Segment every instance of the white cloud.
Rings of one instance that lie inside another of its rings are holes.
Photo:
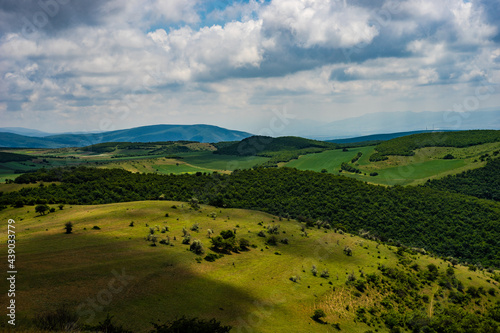
[[[377,29],[369,24],[369,12],[361,7],[345,6],[342,1],[319,0],[318,1],[306,0],[276,0],[262,10],[261,16],[265,23],[265,28],[271,31],[286,31],[292,35],[296,44],[307,48],[317,46],[323,46],[333,48],[338,48],[351,47],[360,43],[370,43],[378,33]]]

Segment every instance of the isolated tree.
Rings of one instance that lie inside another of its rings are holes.
[[[197,223],[193,224],[193,225],[190,230],[193,231],[198,232],[199,230],[199,225],[200,224]]]
[[[40,215],[44,215],[46,211],[50,210],[48,206],[44,204],[40,204],[35,207],[35,212],[39,213]]]
[[[316,267],[317,266],[313,265],[311,271],[313,275],[313,276],[317,276],[317,272],[318,272]]]
[[[316,309],[318,310],[315,310],[313,315],[312,318],[313,320],[317,321],[321,321],[321,319],[326,317],[326,313],[322,310],[320,309]]]
[[[73,223],[71,222],[67,222],[65,225],[64,229],[67,231],[64,233],[68,234],[71,234],[72,232],[73,227]]]
[[[65,205],[61,204],[57,206],[59,207],[58,208],[61,210],[63,210],[64,206]]]
[[[208,229],[207,232],[207,237],[210,238],[211,238],[212,234],[213,236],[214,231],[212,229]]]
[[[345,247],[343,251],[345,255],[346,254],[348,256],[352,256],[352,249],[350,247],[346,246]]]

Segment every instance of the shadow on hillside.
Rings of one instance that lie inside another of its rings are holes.
[[[150,247],[146,241],[135,239],[126,239],[118,240],[98,234],[86,234],[84,240],[78,234],[68,235],[60,234],[42,235],[19,244],[19,248],[25,247],[27,254],[19,253],[17,258],[19,265],[16,299],[20,316],[34,318],[37,313],[55,309],[65,306],[75,311],[81,324],[96,324],[106,318],[107,313],[113,314],[117,323],[135,332],[148,332],[152,327],[151,322],[162,323],[183,316],[209,319],[215,318],[224,324],[234,325],[243,321],[259,302],[246,291],[209,277],[206,273],[218,267],[225,269],[236,269],[221,259],[214,263],[203,262],[198,265],[195,260],[196,254],[186,251],[189,247],[178,240],[173,247],[162,245]],[[31,326],[31,322],[25,320],[17,323],[19,328]],[[39,254],[35,249],[40,246]]]

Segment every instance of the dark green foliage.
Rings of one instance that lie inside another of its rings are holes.
[[[0,163],[15,162],[19,162],[31,160],[37,157],[27,155],[14,153],[4,152],[0,152]]]
[[[229,230],[224,230],[226,231],[221,231],[220,235],[212,238],[211,239],[212,247],[210,248],[216,252],[229,253],[232,251],[237,251],[238,249],[236,245],[236,239],[234,234],[233,231]]]
[[[240,238],[239,240],[239,244],[240,250],[241,250],[245,251],[249,249],[250,245],[249,239],[248,241],[246,238]]]
[[[177,175],[136,174],[116,169],[110,170],[78,167],[78,168],[41,170],[18,177],[15,182],[35,180],[49,181],[54,180],[62,181],[62,185],[28,188],[3,194],[0,198],[0,205],[12,205],[16,200],[32,198],[38,202],[44,200],[49,203],[78,204],[93,204],[145,200],[156,200],[162,193],[166,194],[165,200],[188,201],[195,195],[201,202],[209,204],[217,201],[227,207],[256,209],[280,216],[289,216],[303,221],[328,220],[334,227],[341,225],[344,230],[356,233],[363,229],[385,241],[389,239],[398,240],[409,246],[421,248],[440,254],[474,262],[480,262],[486,266],[495,265],[500,266],[499,254],[500,208],[497,203],[483,201],[461,195],[440,191],[427,187],[389,187],[375,186],[345,177],[286,168],[259,168],[252,170],[237,170],[230,175],[217,174]]]
[[[266,243],[268,245],[275,246],[277,245],[279,240],[278,239],[275,235],[271,235],[271,236],[267,238]]]
[[[195,318],[187,318],[184,316],[176,320],[160,325],[153,323],[154,329],[150,333],[207,333],[229,333],[232,327],[222,325],[221,322],[214,319],[207,320]]]
[[[92,229],[95,230],[100,230],[102,229],[98,226],[93,226]]]
[[[213,262],[218,259],[223,257],[225,255],[219,254],[210,253],[208,254],[204,257],[205,260],[209,262]]]
[[[371,171],[370,176],[378,176],[378,172],[372,172]]]
[[[45,204],[40,204],[42,205],[37,205],[35,208],[35,212],[41,214],[39,215],[44,215],[46,211],[47,212],[50,208]]]
[[[344,161],[341,165],[341,170],[342,170],[349,172],[356,173],[360,173],[362,172],[358,169],[352,166],[345,162]]]
[[[357,162],[362,155],[362,152],[358,152],[356,156],[351,160],[351,164],[352,162],[353,164]]]
[[[444,156],[443,159],[455,159],[455,158],[452,154],[448,154]]]
[[[440,179],[430,180],[425,184],[425,186],[441,190],[464,194],[491,200],[500,201],[500,158],[496,158],[487,162],[486,166],[476,169],[463,172],[459,174],[445,177]]]
[[[194,252],[194,253],[199,255],[204,253],[204,250],[202,242],[199,240],[195,240],[191,243],[190,247],[190,251]]]
[[[321,309],[316,309],[313,314],[312,319],[316,321],[321,321],[322,319],[322,318],[326,317],[326,313]]]

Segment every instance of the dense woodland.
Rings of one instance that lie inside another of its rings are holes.
[[[468,171],[455,175],[448,176],[441,179],[429,180],[425,185],[429,187],[446,191],[465,194],[477,197],[491,200],[500,201],[500,158],[496,158],[488,161],[485,167]]]
[[[194,197],[205,203],[220,207],[248,208],[265,211],[285,218],[289,217],[311,223],[321,220],[329,222],[332,227],[355,233],[363,229],[371,236],[386,241],[400,242],[408,246],[423,248],[444,256],[453,256],[472,263],[500,266],[500,240],[497,236],[500,230],[500,206],[493,201],[483,200],[459,194],[445,192],[427,187],[388,187],[370,185],[347,177],[286,168],[258,168],[251,170],[238,170],[229,175],[219,174],[173,175],[137,174],[115,169],[111,170],[80,167],[68,169],[49,169],[21,175],[14,181],[21,183],[40,181],[61,181],[62,185],[39,186],[35,188],[25,188],[17,192],[3,193],[0,197],[0,204],[21,207],[26,204],[100,204],[116,202],[159,199],[187,201]]]
[[[378,161],[386,159],[388,155],[411,156],[415,154],[414,150],[419,148],[432,147],[454,147],[461,148],[476,145],[500,141],[500,131],[496,130],[473,130],[469,131],[423,133],[400,137],[383,142],[376,146],[377,152],[370,157],[370,161]]]
[[[12,153],[6,152],[0,152],[0,163],[13,162],[19,162],[31,160],[35,157],[23,154]]]

